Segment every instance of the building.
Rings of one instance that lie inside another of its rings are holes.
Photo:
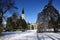
[[[37,29],[37,24],[35,23],[30,23],[32,24],[28,25],[29,29],[32,30]]]
[[[24,18],[24,8],[22,8],[22,15],[21,16],[23,20]]]

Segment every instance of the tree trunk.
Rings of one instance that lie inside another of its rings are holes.
[[[54,32],[58,32],[58,28],[54,27]]]

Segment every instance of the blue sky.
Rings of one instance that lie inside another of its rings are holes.
[[[17,11],[19,14],[20,16],[22,12],[22,7],[24,7],[25,14],[25,18],[26,22],[28,22],[33,23],[31,22],[35,23],[36,22],[38,13],[42,11],[44,7],[48,2],[50,0],[15,0],[16,4],[16,5],[19,9]],[[52,5],[59,11],[60,14],[60,0],[53,0],[53,1]],[[5,16],[8,16],[6,17],[11,16],[11,13],[10,15],[8,11],[7,13],[9,14],[5,14]]]

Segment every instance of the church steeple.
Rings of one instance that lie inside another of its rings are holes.
[[[24,19],[24,6],[22,9],[22,19]]]
[[[22,14],[24,14],[24,6],[22,9]]]

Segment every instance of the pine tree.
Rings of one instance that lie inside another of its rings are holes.
[[[23,31],[26,30],[28,28],[27,25],[26,21],[23,19],[22,19],[21,15],[20,18],[18,22],[19,27],[17,28],[21,28],[19,29]]]
[[[13,13],[12,18],[12,22],[13,30],[16,31],[17,29],[17,22],[18,18],[17,13]]]
[[[12,31],[13,30],[12,21],[12,17],[8,17],[10,18],[7,18],[6,30],[7,31]]]
[[[58,24],[57,26],[59,30],[60,28],[60,13],[57,21],[57,25]]]
[[[9,30],[6,31],[16,31],[18,27],[17,26],[17,20],[18,18],[16,13],[13,13],[13,15],[11,17],[7,18],[7,24],[6,28]]]
[[[28,28],[27,25],[26,21],[23,19],[22,21],[22,25],[23,29],[27,29]]]
[[[45,6],[41,13],[38,14],[38,16],[37,23],[42,24],[44,24],[41,26],[45,29],[49,28],[53,28],[55,32],[56,30],[57,32],[57,25],[58,23],[57,22],[59,14],[58,9],[57,11],[55,7],[54,9],[54,6],[52,4],[52,0],[49,0],[49,3],[46,5]],[[44,26],[47,24],[49,26]],[[39,31],[40,29],[37,30]],[[38,29],[39,27],[40,27],[39,25]]]

